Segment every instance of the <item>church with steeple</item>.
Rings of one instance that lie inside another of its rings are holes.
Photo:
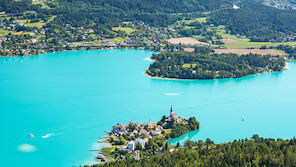
[[[177,115],[174,111],[173,113],[173,109],[171,105],[170,114],[168,118],[168,121],[171,121],[172,119],[176,122],[180,122],[181,120],[181,118],[177,116]]]

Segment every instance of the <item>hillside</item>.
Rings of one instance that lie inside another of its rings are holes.
[[[209,22],[216,25],[225,25],[227,29],[233,34],[237,34],[244,35],[250,38],[254,42],[280,41],[291,36],[295,35],[296,31],[296,23],[290,20],[296,20],[296,10],[282,10],[271,7],[266,6],[257,2],[253,0],[243,0],[238,4],[240,8],[238,9],[225,9],[212,13],[209,19]]]
[[[157,1],[139,0],[134,1],[128,0],[92,0],[88,1],[84,0],[37,0],[33,2],[29,0],[16,1],[0,0],[0,36],[1,38],[0,55],[4,56],[17,55],[32,55],[55,51],[90,49],[119,48],[138,48],[157,51],[179,51],[184,49],[189,44],[170,43],[171,39],[186,39],[181,37],[189,37],[188,40],[193,40],[194,45],[210,45],[215,48],[223,48],[248,49],[274,47],[287,44],[294,46],[296,38],[296,23],[288,20],[296,18],[295,11],[285,10],[285,11],[263,5],[253,0],[246,0],[239,2],[231,0],[187,0],[183,1],[179,0],[168,1],[164,0]],[[233,8],[234,3],[237,7]],[[192,48],[195,46],[188,46]]]

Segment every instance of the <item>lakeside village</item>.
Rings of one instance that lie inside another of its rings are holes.
[[[129,159],[139,160],[142,157],[151,155],[160,154],[166,151],[174,152],[180,146],[179,143],[175,146],[169,145],[166,141],[172,138],[178,137],[190,131],[199,129],[199,122],[197,122],[195,117],[191,117],[187,120],[183,118],[177,116],[171,107],[169,116],[167,117],[164,115],[160,121],[156,123],[151,123],[151,120],[147,123],[143,123],[131,122],[127,125],[122,125],[118,124],[114,126],[111,132],[107,131],[107,136],[103,137],[104,141],[98,141],[101,142],[106,142],[110,144],[110,147],[106,147],[101,150],[90,150],[93,151],[99,151],[100,155],[97,156],[97,161],[103,162],[110,161],[116,159],[120,159],[124,160]]]
[[[296,5],[294,1],[286,0],[260,0],[258,1],[267,6],[269,6],[283,10],[286,10],[291,9],[296,10]]]
[[[118,25],[118,27],[113,27],[108,33],[104,32],[99,32],[91,28],[83,27],[74,27],[68,24],[60,29],[55,28],[50,25],[50,20],[55,19],[50,19],[47,23],[43,22],[34,23],[24,23],[23,16],[14,17],[13,15],[0,15],[0,56],[23,56],[40,54],[50,52],[72,50],[88,50],[111,49],[123,49],[127,48],[132,49],[143,49],[163,52],[170,51],[176,52],[199,46],[203,46],[217,48],[225,48],[222,36],[217,33],[218,29],[212,24],[206,22],[192,21],[185,22],[185,21],[176,22],[168,27],[154,27],[147,24],[142,21],[123,22]],[[173,39],[192,36],[195,35],[201,36],[200,42],[186,43],[179,43],[169,42],[169,39]],[[284,37],[281,42],[296,40],[296,36],[292,36]],[[192,27],[189,29],[186,27]]]
[[[49,52],[72,50],[85,50],[108,49],[119,49],[123,48],[140,49],[163,51],[172,50],[177,51],[181,49],[181,47],[176,45],[171,45],[165,39],[182,37],[177,33],[175,29],[169,27],[167,28],[156,28],[148,25],[141,21],[137,21],[119,24],[119,30],[114,30],[112,35],[104,35],[104,33],[96,32],[92,28],[78,27],[73,27],[69,24],[62,30],[57,31],[49,27],[43,26],[43,28],[32,27],[28,27],[24,24],[12,19],[2,19],[0,22],[0,31],[6,32],[7,34],[3,36],[4,32],[0,37],[0,56],[21,56],[34,55]]]
[[[22,23],[22,16],[14,17],[10,15],[9,19],[0,15],[0,33],[3,32],[0,36],[0,56],[23,56],[40,54],[50,52],[72,50],[88,50],[111,49],[141,49],[165,52],[168,51],[179,51],[184,50],[185,47],[206,46],[210,46],[212,44],[225,44],[221,41],[210,41],[209,35],[214,36],[218,34],[213,33],[216,29],[213,24],[202,24],[197,21],[190,23],[193,28],[196,24],[200,25],[194,29],[183,29],[188,26],[183,22],[179,22],[167,27],[154,27],[141,21],[123,22],[118,25],[118,27],[113,27],[111,32],[98,32],[91,28],[83,27],[74,27],[68,23],[63,29],[57,29],[50,26],[49,22],[41,27],[31,26],[37,23]],[[179,43],[177,44],[168,42],[168,39],[187,37],[197,32],[206,38],[201,40],[202,42],[191,44]]]

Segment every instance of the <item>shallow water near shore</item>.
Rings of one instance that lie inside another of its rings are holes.
[[[234,79],[188,81],[153,79],[145,76],[144,72],[152,62],[147,59],[154,52],[139,50],[98,50],[96,51],[76,51],[49,53],[41,55],[17,58],[0,58],[0,126],[1,131],[0,146],[1,166],[25,166],[36,167],[41,165],[45,167],[66,167],[75,164],[80,165],[93,162],[95,153],[90,151],[99,139],[106,134],[105,129],[109,130],[117,123],[126,124],[130,121],[147,122],[151,119],[153,123],[161,119],[162,115],[169,114],[170,106],[173,105],[174,112],[185,118],[195,116],[200,123],[200,130],[192,132],[170,141],[170,143],[184,142],[186,139],[197,140],[209,138],[218,143],[230,141],[242,138],[249,138],[256,133],[263,137],[291,139],[296,135],[295,109],[296,99],[296,62],[288,63],[289,70],[276,73],[266,73]],[[31,132],[35,137],[28,137]]]

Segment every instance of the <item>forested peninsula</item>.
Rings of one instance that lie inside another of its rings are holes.
[[[114,160],[123,160],[132,158],[133,159],[138,160],[144,157],[147,157],[165,152],[169,150],[174,150],[174,147],[167,142],[167,140],[178,137],[188,132],[199,129],[199,123],[195,117],[190,117],[188,120],[177,116],[172,107],[171,107],[169,116],[164,115],[158,123],[153,123],[150,121],[147,123],[130,122],[128,125],[122,125],[118,124],[113,126],[112,131],[108,131],[108,135],[104,137],[102,141],[98,141],[101,143],[107,142],[112,147],[106,147],[100,150],[102,154],[97,156],[97,161],[106,162]],[[94,149],[91,151],[99,151]]]
[[[167,78],[184,79],[210,79],[233,78],[237,78],[258,73],[280,71],[284,69],[285,65],[285,58],[278,56],[265,55],[249,54],[244,55],[232,54],[210,54],[198,52],[199,53],[177,52],[166,52],[164,53],[159,53],[153,54],[151,58],[155,60],[146,71],[147,74],[153,77]]]
[[[139,160],[130,159],[124,160],[119,160],[102,164],[93,165],[92,167],[128,167],[132,166],[137,167],[149,167],[153,166],[157,167],[166,166],[185,166],[208,167],[233,166],[246,167],[277,166],[275,167],[286,166],[295,166],[296,162],[296,155],[295,151],[296,145],[296,138],[289,140],[262,138],[257,135],[253,135],[251,139],[234,140],[233,142],[217,144],[210,140],[194,142],[194,141],[187,140],[183,146],[177,145],[175,150],[171,152],[166,150],[163,154],[152,155],[148,157],[144,157]]]

